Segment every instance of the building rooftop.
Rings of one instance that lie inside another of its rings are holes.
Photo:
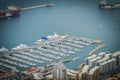
[[[66,70],[67,68],[68,67],[64,67],[66,66],[62,63],[53,62],[53,66],[58,69],[61,70]]]
[[[83,73],[89,72],[88,71],[90,67],[89,65],[85,65],[82,70]]]
[[[91,61],[95,61],[101,59],[101,57],[99,56],[97,57],[96,57],[90,60]]]
[[[104,65],[108,63],[116,60],[117,59],[111,59],[106,61],[102,63],[100,63]]]
[[[97,57],[97,55],[93,55],[86,58],[87,59],[91,59]]]
[[[106,55],[106,52],[103,52],[99,53],[99,56],[103,56]]]
[[[116,51],[118,52],[115,52],[111,55],[114,56],[120,56],[120,51]]]

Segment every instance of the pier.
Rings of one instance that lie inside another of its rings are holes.
[[[53,4],[42,4],[44,5],[33,6],[31,7],[21,8],[21,11],[33,9],[37,8],[48,7],[55,5]]]
[[[71,61],[73,59],[68,59],[64,60],[61,60],[60,63],[63,63]]]
[[[98,43],[102,43],[104,41],[100,40],[96,40],[93,42]]]
[[[93,55],[93,53],[102,48],[106,46],[105,44],[98,46],[94,49],[91,51],[90,52],[88,55],[89,56]]]
[[[80,57],[76,57],[75,58],[65,59],[67,60],[62,60],[59,62],[63,63],[76,60],[80,59]]]

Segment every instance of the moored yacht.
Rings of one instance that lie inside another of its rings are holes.
[[[21,43],[20,45],[14,48],[12,48],[12,50],[16,50],[28,48],[28,46],[24,44]]]
[[[3,46],[0,50],[0,53],[7,52],[9,50],[7,49],[4,47]]]
[[[52,34],[54,35],[48,35],[47,38],[51,40],[53,39],[57,39],[61,37],[61,36],[56,33]]]

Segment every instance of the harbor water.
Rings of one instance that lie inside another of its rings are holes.
[[[76,36],[80,36],[96,40],[99,39],[103,41],[105,45],[107,46],[97,51],[96,53],[98,53],[102,51],[106,51],[113,52],[120,50],[120,44],[119,46],[120,36],[119,38],[120,32],[120,9],[106,10],[99,9],[98,4],[99,6],[99,0],[18,0],[0,0],[0,10],[3,9],[3,10],[6,9],[6,6],[13,4],[23,8],[26,7],[34,6],[42,4],[51,3],[56,4],[52,7],[48,7],[33,9],[25,11],[22,11],[18,17],[1,20],[0,21],[0,47],[4,46],[5,47],[9,49],[9,50],[16,46],[17,46],[21,43],[28,45],[33,45],[35,41],[39,39],[42,36],[46,36],[55,32],[57,32],[59,34],[68,34]],[[84,61],[84,60],[88,55],[89,52],[95,48],[95,45],[91,45],[90,47],[87,47],[82,50],[74,55],[73,56],[73,57],[80,56],[81,58],[75,61],[72,61],[65,63],[66,66],[71,69],[75,69],[80,63]],[[109,0],[114,3],[116,3],[114,2],[119,0],[113,0],[115,1]]]

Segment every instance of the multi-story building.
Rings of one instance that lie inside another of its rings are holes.
[[[116,65],[119,66],[120,66],[120,51],[118,51],[112,54],[113,58],[115,58],[117,61]]]
[[[99,78],[99,72],[100,70],[98,66],[93,67],[89,72],[88,75],[88,80],[98,80]]]
[[[89,66],[92,67],[97,66],[97,63],[95,63],[103,57],[98,56],[90,60],[89,61]]]
[[[88,80],[88,72],[90,68],[90,66],[89,65],[85,65],[82,70],[82,80]]]
[[[120,66],[120,57],[119,55],[118,62],[118,66]]]
[[[77,76],[79,72],[75,72],[77,71],[67,69],[67,74],[66,72],[67,78],[66,76],[67,79],[65,80],[78,80],[77,77]]]
[[[116,67],[115,63],[116,65],[116,59],[111,59],[109,60],[102,63],[101,62],[99,66],[100,68],[100,73],[104,73],[102,74],[110,72],[116,68]]]
[[[96,80],[103,79],[100,75],[112,73],[114,73],[119,66],[120,68],[120,51],[113,53],[112,54],[107,52],[101,52],[101,53],[97,55],[93,55],[86,58],[85,60],[85,64],[80,66],[79,67],[77,71],[72,70],[68,70],[64,65],[60,63],[56,63],[54,64],[53,73],[54,73],[53,76],[54,79],[52,80]]]
[[[100,75],[105,74],[114,73],[119,66],[120,68],[120,51],[118,51],[114,53],[102,52],[97,55],[93,55],[86,58],[85,61],[85,65],[82,70],[81,75],[82,73],[82,80],[98,80],[99,76]]]
[[[117,66],[116,64],[118,64],[119,63],[119,59],[118,58],[119,58],[119,56],[118,53],[113,53],[113,55],[111,53],[107,53],[107,52],[101,52],[98,56],[97,55],[93,55],[89,57],[86,59],[86,62],[87,62],[86,65],[89,65],[90,66],[90,68],[96,67],[95,66],[99,66],[100,67],[100,73],[104,74],[105,73],[111,72],[112,70],[116,69]],[[115,55],[113,56],[113,55]],[[116,61],[116,60],[118,60]]]
[[[53,66],[53,80],[66,80],[66,72],[67,68],[65,67],[63,63],[55,63],[54,61]]]
[[[88,57],[85,59],[86,66],[87,65],[89,64],[89,60],[90,60],[94,58],[98,56],[97,55],[93,55]]]

